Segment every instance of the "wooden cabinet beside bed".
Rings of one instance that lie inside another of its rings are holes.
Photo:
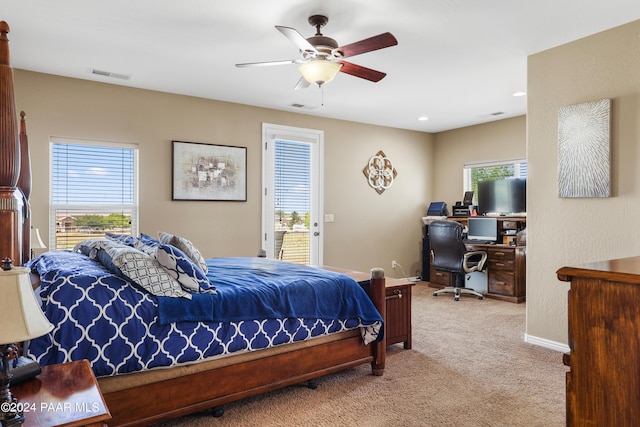
[[[404,349],[412,349],[411,335],[412,337],[411,292],[415,283],[405,279],[385,278],[385,284],[386,306],[385,329],[385,338],[387,346],[392,344],[403,343]],[[369,280],[369,276],[365,273],[357,271],[324,266],[323,268],[328,270],[342,273],[352,278],[361,284],[366,284]]]

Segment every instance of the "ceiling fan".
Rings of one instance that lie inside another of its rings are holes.
[[[321,15],[313,15],[308,18],[308,22],[316,28],[316,35],[305,39],[296,29],[283,26],[274,27],[292,41],[300,50],[301,59],[236,64],[237,67],[254,67],[293,64],[300,64],[299,70],[302,76],[294,89],[299,89],[307,87],[311,84],[316,84],[320,86],[333,80],[337,73],[341,72],[373,82],[378,82],[387,75],[385,73],[345,61],[342,59],[365,53],[393,46],[398,44],[396,38],[389,32],[384,33],[353,43],[341,46],[332,38],[323,35],[320,30],[328,21],[328,17]]]

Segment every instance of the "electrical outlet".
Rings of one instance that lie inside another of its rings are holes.
[[[392,269],[395,269],[397,267],[397,263],[396,260],[393,260],[392,263]]]

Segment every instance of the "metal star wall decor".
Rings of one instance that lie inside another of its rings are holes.
[[[381,150],[369,159],[367,166],[363,170],[364,175],[367,177],[369,185],[379,194],[381,194],[386,190],[390,188],[398,174],[391,161],[391,160],[386,157],[385,153]]]

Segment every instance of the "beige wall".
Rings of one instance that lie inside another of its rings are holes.
[[[481,162],[522,159],[526,159],[526,116],[520,116],[514,118],[506,119],[475,126],[471,126],[441,133],[435,134],[435,156],[437,160],[434,167],[435,177],[434,200],[444,200],[450,207],[457,201],[461,201],[463,196],[463,169],[465,164]]]
[[[640,211],[640,177],[638,140],[640,133],[640,20],[632,23],[531,56],[528,62],[528,169],[527,335],[556,342],[567,343],[567,284],[557,280],[555,272],[562,266],[607,259],[639,255],[640,230],[635,219]],[[612,137],[611,142],[613,195],[609,198],[587,198],[579,199],[559,198],[557,186],[557,148],[558,110],[564,106],[603,99],[612,98]]]
[[[373,267],[383,267],[391,277],[391,260],[397,260],[411,276],[420,265],[421,218],[433,193],[433,136],[429,134],[320,118],[299,114],[53,76],[15,69],[15,89],[17,109],[26,111],[29,141],[32,155],[33,183],[32,199],[33,223],[45,236],[48,231],[49,143],[50,136],[137,143],[140,149],[140,231],[151,234],[164,230],[183,235],[193,241],[206,256],[254,256],[261,245],[261,130],[262,122],[323,130],[325,137],[325,212],[335,214],[335,222],[325,224],[324,264],[367,271]],[[248,147],[248,202],[201,202],[171,201],[171,143],[173,139],[187,141]],[[393,186],[380,196],[369,187],[362,171],[371,156],[381,149],[394,163],[399,174]]]

